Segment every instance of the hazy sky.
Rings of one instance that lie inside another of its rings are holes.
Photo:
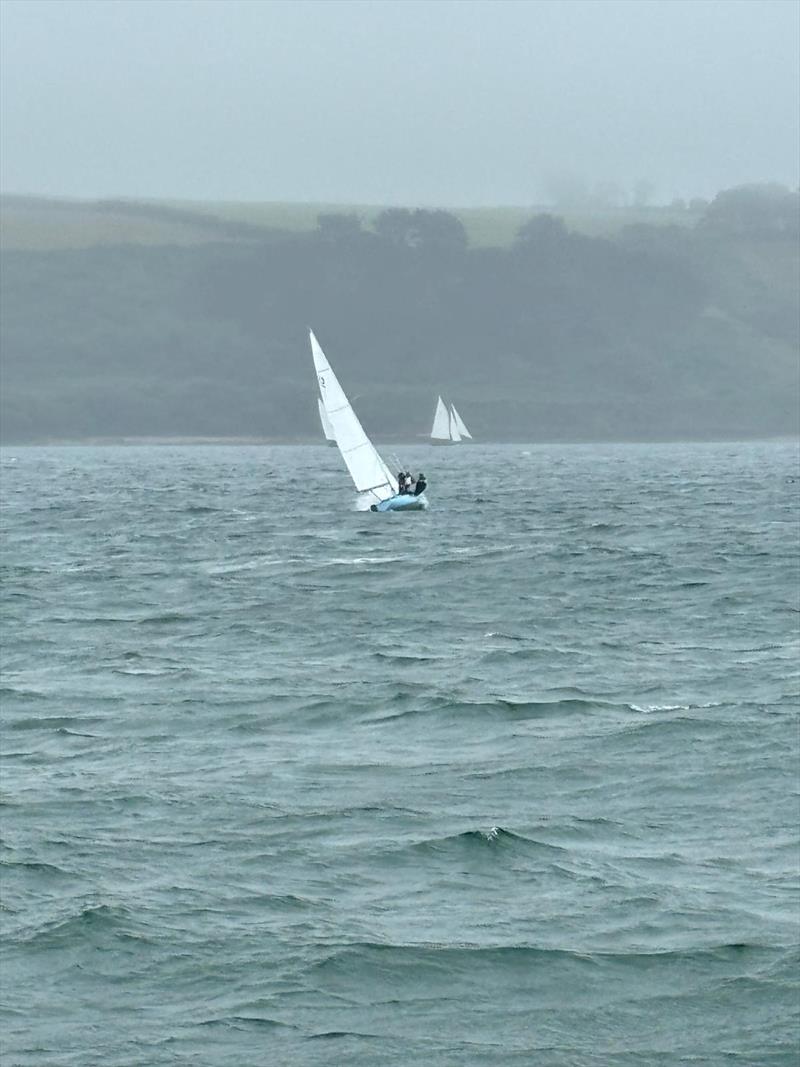
[[[573,175],[591,185],[613,181],[629,192],[641,178],[653,182],[657,201],[702,195],[749,181],[778,181],[797,187],[800,167],[799,102],[800,3],[793,0],[315,0],[1,0],[0,185],[4,191],[82,197],[111,196],[425,204],[527,204],[544,199],[553,182]]]

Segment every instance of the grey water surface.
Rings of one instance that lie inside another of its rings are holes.
[[[796,442],[700,445],[414,447],[401,449],[402,462],[428,475],[429,513],[377,515],[353,511],[349,479],[335,450],[311,447],[10,448],[3,450],[2,933],[0,1053],[4,1067],[361,1065],[790,1065],[798,1056],[798,532],[800,485]]]

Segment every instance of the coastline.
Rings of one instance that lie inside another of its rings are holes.
[[[328,441],[312,436],[261,436],[253,435],[231,436],[181,435],[172,436],[150,435],[124,435],[120,436],[95,436],[80,438],[36,438],[25,440],[0,440],[0,449],[37,447],[192,447],[225,446],[288,447],[328,447]],[[585,438],[571,437],[496,439],[484,439],[463,444],[467,450],[482,446],[509,446],[594,445],[601,446],[637,444],[717,444],[751,442],[800,443],[800,432],[733,436],[729,435],[628,437]],[[384,446],[411,447],[432,445],[427,436],[409,440],[374,436],[372,440]]]

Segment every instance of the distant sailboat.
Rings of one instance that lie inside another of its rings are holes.
[[[434,444],[452,444],[459,443],[464,439],[472,440],[472,436],[452,403],[448,408],[439,395],[437,402],[430,438]]]
[[[376,511],[427,510],[428,502],[424,494],[398,493],[398,482],[365,433],[313,332],[309,331],[310,343],[321,396],[321,405],[332,431],[334,440],[348,469],[359,494],[360,508]]]
[[[319,415],[324,435],[329,446],[336,447],[336,442],[335,435],[321,398],[318,398]]]

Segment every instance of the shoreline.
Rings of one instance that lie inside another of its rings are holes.
[[[118,437],[52,438],[0,441],[0,449],[19,448],[78,447],[220,447],[254,446],[259,447],[308,447],[329,448],[329,442],[310,437],[224,436],[183,435],[175,436],[138,436],[126,435]],[[800,432],[757,435],[690,437],[673,436],[614,438],[569,438],[482,440],[462,444],[466,450],[483,446],[506,446],[535,447],[557,445],[597,446],[612,445],[706,444],[745,443],[749,442],[800,443]],[[435,447],[429,439],[403,440],[375,437],[373,442],[383,446],[406,447]]]

